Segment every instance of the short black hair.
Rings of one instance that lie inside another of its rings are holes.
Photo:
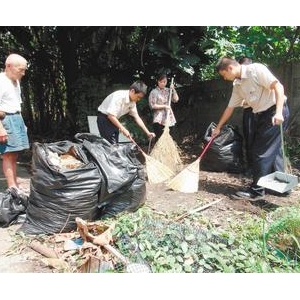
[[[134,90],[136,94],[137,93],[143,93],[145,96],[147,93],[147,86],[143,81],[139,80],[137,81],[135,81],[132,85],[131,83],[130,90]]]
[[[246,56],[242,56],[238,61],[240,64],[249,65],[247,64],[252,64],[253,62],[251,58]]]
[[[167,74],[165,73],[159,73],[157,77],[157,81],[160,81],[166,78],[167,78]]]

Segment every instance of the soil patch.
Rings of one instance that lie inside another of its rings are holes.
[[[233,193],[250,184],[251,182],[250,178],[245,177],[239,174],[234,174],[211,172],[200,171],[199,189],[197,193],[188,194],[170,190],[168,190],[164,184],[158,185],[147,185],[147,200],[146,205],[159,213],[170,215],[179,215],[185,212],[207,204],[218,199],[222,199],[221,201],[205,210],[201,211],[201,217],[205,219],[216,226],[227,226],[230,221],[243,221],[247,215],[260,216],[264,215],[268,211],[274,210],[279,207],[294,205],[299,203],[300,195],[300,188],[298,187],[288,196],[284,197],[280,195],[267,194],[264,200],[255,201],[241,200],[234,200],[230,197]]]
[[[180,215],[195,208],[208,204],[217,199],[222,199],[220,202],[196,214],[198,221],[202,221],[204,228],[208,223],[213,224],[217,227],[226,227],[231,222],[237,221],[243,223],[249,215],[255,217],[262,216],[266,212],[274,210],[279,207],[294,205],[299,203],[300,195],[300,190],[299,186],[287,197],[278,196],[269,194],[266,195],[265,200],[261,201],[232,200],[230,195],[241,188],[247,186],[251,182],[250,178],[245,177],[239,174],[234,174],[210,172],[200,171],[199,189],[197,193],[187,194],[175,191],[169,190],[165,184],[159,184],[151,185],[147,183],[147,199],[145,205],[149,207],[156,213],[171,217]],[[0,228],[0,273],[11,272],[20,273],[35,272],[33,273],[55,272],[51,269],[43,265],[41,261],[42,256],[21,243],[18,250],[18,240],[23,238],[14,234],[20,225],[14,225],[7,228]],[[23,165],[18,165],[20,178],[19,179],[22,189],[29,193],[30,183],[30,175],[28,167]],[[299,177],[299,169],[294,171]],[[4,181],[2,177],[1,183],[3,188]]]

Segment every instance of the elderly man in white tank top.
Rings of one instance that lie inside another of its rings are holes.
[[[18,54],[10,54],[5,61],[5,71],[0,74],[0,152],[3,158],[3,171],[6,178],[8,187],[9,189],[13,188],[20,193],[17,177],[16,165],[19,151],[29,148],[29,145],[27,133],[27,129],[24,123],[21,113],[21,102],[22,104],[20,85],[20,80],[25,74],[27,67],[27,60]]]

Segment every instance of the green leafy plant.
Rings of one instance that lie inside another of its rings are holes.
[[[269,227],[268,231],[266,233],[266,239],[272,247],[279,250],[290,258],[300,258],[300,207],[292,207],[290,208],[285,208],[277,211],[274,215],[274,220]]]
[[[236,272],[300,272],[299,260],[295,256],[292,258],[270,244],[270,234],[276,228],[282,227],[272,222],[269,226],[266,221],[267,217],[254,219],[250,216],[244,224],[239,223],[233,224],[225,230],[217,230],[212,226],[208,229],[203,230],[187,219],[185,223],[177,223],[169,219],[155,217],[152,212],[146,209],[140,209],[137,213],[121,216],[118,220],[115,231],[115,240],[120,250],[132,260],[137,260],[137,252],[141,260],[151,266],[152,271],[161,273],[170,272]],[[297,220],[287,222],[292,215],[286,216],[284,212],[282,216],[286,221],[283,228],[290,228],[288,232],[293,232],[290,236],[290,241],[294,241],[298,246],[298,224]]]

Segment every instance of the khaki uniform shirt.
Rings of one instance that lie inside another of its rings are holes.
[[[241,79],[235,79],[233,83],[233,89],[231,97],[228,106],[231,107],[238,107],[242,105],[244,99],[248,105],[253,108],[253,113],[263,112],[272,106],[276,104],[275,91],[270,89],[271,83],[279,81],[270,71],[267,67],[262,64],[258,63],[254,63],[249,65],[242,65],[241,74]]]
[[[129,90],[120,90],[114,92],[106,97],[98,108],[98,111],[103,113],[104,114],[108,115],[109,114],[114,115],[118,119],[122,116],[126,114],[129,114],[134,117],[138,116],[138,114],[135,102],[130,101],[129,94]]]

